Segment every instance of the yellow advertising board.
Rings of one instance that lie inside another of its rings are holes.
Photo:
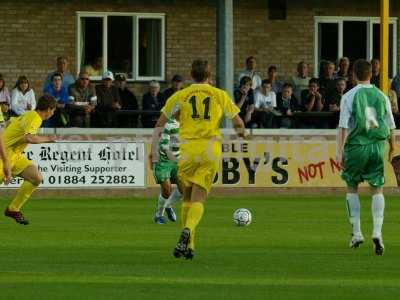
[[[221,164],[214,186],[239,187],[341,187],[345,186],[340,177],[340,171],[335,158],[336,154],[336,142],[327,140],[297,140],[293,138],[285,140],[281,138],[279,142],[273,139],[267,140],[222,142],[222,153]],[[387,161],[385,169],[386,186],[397,187],[395,175],[391,166]],[[147,179],[147,186],[154,186],[155,184],[150,168],[148,166]],[[149,144],[147,149],[150,149]]]

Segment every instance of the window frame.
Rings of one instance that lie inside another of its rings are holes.
[[[373,57],[373,24],[380,24],[380,17],[368,17],[324,16],[315,16],[314,19],[314,76],[317,77],[318,76],[319,64],[320,59],[319,56],[319,40],[318,27],[320,23],[333,23],[338,24],[338,56],[337,61],[343,56],[343,22],[348,21],[362,21],[367,23],[367,55],[366,59],[371,60]],[[397,47],[398,43],[397,38],[397,34],[398,18],[392,16],[389,20],[389,24],[393,24],[393,53],[391,53],[392,57],[392,68],[393,72],[392,77],[396,76],[397,72],[397,55],[398,51]]]
[[[166,61],[166,57],[165,53],[166,49],[165,13],[133,13],[111,12],[94,12],[76,11],[76,64],[77,76],[81,68],[81,55],[80,51],[81,43],[81,18],[103,18],[103,49],[102,53],[103,63],[103,71],[107,70],[108,64],[108,17],[113,16],[125,16],[132,17],[132,37],[133,49],[132,66],[133,70],[132,75],[133,78],[127,78],[128,82],[157,80],[158,81],[165,81]],[[138,65],[139,61],[139,41],[138,37],[139,31],[139,20],[144,18],[151,19],[161,19],[161,76],[139,76],[139,69]],[[96,81],[101,80],[101,76],[92,76],[90,79]]]

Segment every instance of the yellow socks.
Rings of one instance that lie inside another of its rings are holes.
[[[182,228],[184,228],[186,223],[188,212],[191,206],[191,202],[187,201],[183,201],[181,207],[181,220]]]
[[[12,201],[8,208],[12,211],[20,211],[22,207],[32,194],[37,188],[38,186],[33,185],[33,184],[28,181],[25,180],[20,187],[15,197]]]
[[[187,214],[187,218],[185,226],[186,227],[190,229],[191,233],[195,233],[194,232],[201,219],[203,215],[204,209],[203,203],[201,202],[192,202]]]

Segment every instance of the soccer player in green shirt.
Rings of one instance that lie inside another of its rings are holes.
[[[357,60],[354,64],[353,72],[357,82],[356,86],[344,95],[341,101],[337,151],[337,161],[341,164],[342,170],[341,178],[347,183],[347,193],[346,197],[349,219],[352,226],[353,234],[350,243],[350,248],[358,248],[364,241],[360,224],[360,203],[358,193],[358,186],[362,181],[367,181],[371,188],[372,193],[373,239],[375,255],[383,255],[384,249],[381,230],[383,223],[385,202],[382,188],[384,184],[384,165],[385,143],[389,141],[389,160],[390,162],[394,151],[394,139],[393,132],[395,125],[388,97],[381,91],[370,83],[372,72],[371,64],[365,60]]]
[[[158,141],[158,145],[152,145],[152,150],[151,159],[153,163],[153,174],[157,183],[161,185],[161,192],[158,198],[156,213],[155,212],[154,221],[159,224],[165,224],[164,213],[165,211],[169,220],[175,223],[176,219],[176,214],[173,208],[176,203],[180,200],[182,196],[178,187],[172,192],[171,183],[177,184],[178,182],[177,176],[178,168],[177,163],[180,156],[179,145],[179,122],[175,119],[171,117],[165,125],[158,139],[153,140]]]

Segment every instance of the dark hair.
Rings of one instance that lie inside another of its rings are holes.
[[[55,109],[57,104],[57,100],[51,95],[47,94],[45,94],[38,99],[36,107],[36,110],[41,111],[46,111],[50,108],[51,109]]]
[[[246,64],[250,63],[249,62],[249,61],[254,59],[255,61],[255,57],[254,56],[250,56],[246,58]]]
[[[251,84],[252,83],[252,79],[248,76],[243,76],[240,80],[240,86],[243,86],[249,83]]]
[[[55,79],[53,78],[57,76],[62,78],[60,79],[63,80],[63,74],[59,72],[54,72],[51,76],[51,82]]]
[[[0,89],[0,93],[4,88],[5,90],[5,82],[4,78],[2,74],[0,74],[0,81],[4,82],[3,83],[3,85]]]
[[[283,84],[282,89],[286,88],[290,88],[293,89],[293,85],[290,83],[287,82]]]
[[[365,81],[370,80],[370,79],[372,75],[372,67],[371,63],[364,59],[359,59],[357,60],[356,60],[353,66],[353,70],[354,74],[355,75],[357,80],[361,81]]]
[[[310,86],[311,84],[315,84],[319,86],[319,80],[316,78],[311,78],[309,81],[308,85]]]
[[[275,65],[271,65],[270,67],[269,65],[268,72],[268,73],[274,70],[275,71],[277,71],[277,67]]]
[[[343,77],[338,77],[337,79],[336,77],[335,84],[336,84],[340,81],[345,81],[346,83],[346,79]]]
[[[30,84],[28,78],[24,75],[21,76],[19,76],[15,85],[15,89],[16,87],[19,91],[20,89],[20,87],[18,87],[22,84],[20,83],[27,82],[28,84],[27,92],[28,91],[30,90]]]
[[[262,85],[267,84],[271,84],[272,86],[272,81],[269,79],[266,79],[262,80]]]
[[[191,69],[191,75],[193,79],[197,82],[201,82],[205,81],[211,77],[211,73],[209,64],[207,60],[198,59],[193,61]]]

